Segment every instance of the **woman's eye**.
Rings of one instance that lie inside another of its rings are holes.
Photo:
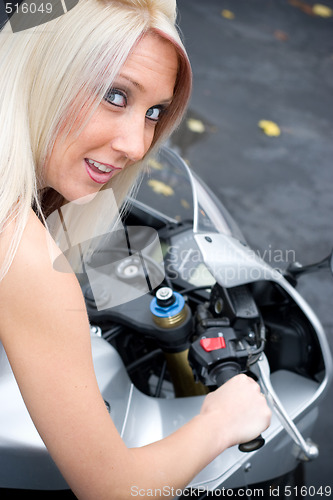
[[[149,108],[146,114],[146,117],[151,120],[153,121],[157,121],[161,118],[163,111],[162,107],[160,106],[155,106],[157,107],[153,107]]]
[[[120,91],[115,89],[111,89],[105,94],[104,99],[104,100],[113,105],[119,107],[125,107],[127,103],[127,99],[125,94],[124,93]]]

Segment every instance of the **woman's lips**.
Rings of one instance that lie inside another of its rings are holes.
[[[102,163],[92,160],[85,158],[86,170],[90,178],[95,182],[99,184],[104,184],[108,182],[113,176],[116,172],[121,170],[121,168],[117,168],[111,165]],[[102,168],[106,170],[105,172],[96,166],[97,163]]]

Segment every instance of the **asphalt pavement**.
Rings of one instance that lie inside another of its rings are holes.
[[[283,267],[295,260],[308,264],[318,261],[330,253],[333,246],[333,143],[332,139],[333,123],[333,0],[323,0],[324,4],[291,0],[178,0],[179,22],[185,44],[192,62],[194,81],[193,94],[187,118],[178,132],[172,139],[172,145],[179,150],[193,168],[223,201],[240,225],[249,243],[267,260],[276,267]],[[320,446],[320,456],[316,461],[306,465],[306,486],[333,486],[333,390],[331,386],[322,405],[313,438]],[[327,270],[301,278],[299,288],[321,320],[333,347],[333,278]]]

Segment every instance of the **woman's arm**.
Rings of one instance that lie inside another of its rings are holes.
[[[0,286],[0,336],[27,407],[34,422],[51,455],[71,488],[80,499],[114,499],[131,498],[131,486],[137,486],[142,489],[170,487],[183,488],[198,472],[227,447],[254,438],[269,424],[270,412],[256,382],[242,375],[236,377],[206,398],[200,414],[168,438],[142,448],[128,449],[120,437],[107,411],[96,381],[91,352],[89,325],[83,295],[74,274],[59,272],[53,269],[45,229],[32,212],[12,266]],[[6,246],[6,238],[11,237],[8,231],[2,237],[2,246]]]

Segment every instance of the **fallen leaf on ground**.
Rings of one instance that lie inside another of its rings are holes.
[[[328,17],[332,17],[333,15],[333,10],[329,7],[325,5],[321,4],[315,4],[312,9],[314,14],[318,16],[327,18]]]
[[[190,207],[190,205],[188,201],[184,199],[181,199],[181,204],[185,209],[189,209]]]
[[[205,131],[205,126],[201,120],[198,120],[193,118],[189,118],[186,123],[187,123],[187,127],[193,132],[198,133],[204,133]]]
[[[148,165],[154,169],[157,170],[161,170],[163,169],[163,165],[154,158],[150,158],[148,162]]]
[[[261,128],[266,135],[268,136],[272,136],[278,137],[281,133],[279,126],[274,122],[267,120],[260,120],[258,124],[259,128]]]
[[[300,10],[309,15],[314,15],[312,5],[306,3],[300,0],[289,0],[289,4],[300,9]]]
[[[275,30],[274,33],[275,38],[281,41],[285,41],[288,40],[289,36],[288,34],[280,30]]]
[[[153,179],[148,180],[148,185],[152,188],[155,193],[164,195],[165,196],[170,196],[174,195],[174,191],[171,186],[169,186],[166,184],[160,181]]]
[[[223,17],[227,19],[233,19],[235,18],[235,14],[231,11],[226,9],[223,9],[221,13],[222,17]]]

